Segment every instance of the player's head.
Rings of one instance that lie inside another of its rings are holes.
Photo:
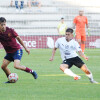
[[[6,19],[4,17],[0,17],[0,31],[6,31]]]
[[[73,37],[73,29],[69,28],[67,28],[65,35],[67,41],[70,41]]]
[[[61,21],[61,23],[64,23],[64,18],[62,16]]]
[[[79,15],[82,16],[83,16],[84,12],[84,10],[82,9],[79,10]]]

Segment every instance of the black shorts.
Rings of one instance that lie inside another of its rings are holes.
[[[79,68],[81,68],[83,64],[85,64],[78,56],[76,57],[64,60],[62,64],[66,64],[70,67],[67,68],[70,68],[74,65],[78,67]]]

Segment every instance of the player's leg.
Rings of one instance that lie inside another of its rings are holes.
[[[75,57],[73,60],[74,65],[81,69],[84,73],[85,71],[86,76],[88,76],[88,78],[89,78],[91,83],[97,83],[97,82],[93,80],[93,78],[92,74],[89,70],[85,64],[79,57]]]
[[[24,5],[24,1],[22,0],[19,2],[21,3],[20,8],[21,9],[23,9]]]
[[[81,41],[81,48],[83,53],[84,53],[85,47],[85,41]]]
[[[1,67],[2,69],[5,73],[7,77],[9,76],[11,72],[7,67],[9,65],[10,61],[9,61],[5,59],[4,59],[2,64]]]
[[[81,38],[81,48],[83,53],[84,53],[85,47],[86,35],[83,35]]]
[[[30,9],[31,7],[31,0],[28,0],[27,5]]]
[[[16,59],[15,61],[14,59],[14,68],[25,71],[26,72],[31,73],[34,77],[36,80],[37,78],[38,77],[36,72],[29,68],[24,66],[20,65],[20,60]]]
[[[41,2],[38,1],[37,4],[38,2],[38,8],[41,8]]]
[[[18,4],[18,0],[15,0],[15,6],[17,10],[19,8]]]
[[[83,53],[84,53],[85,47],[86,35],[81,36],[78,32],[76,35],[76,39],[77,41],[80,45]]]
[[[26,72],[31,73],[34,77],[36,80],[37,78],[38,77],[36,72],[31,69],[30,69],[27,67],[20,65],[20,61],[22,57],[23,53],[23,51],[24,50],[20,49],[18,50],[15,52],[14,52],[12,57],[14,61],[14,68],[25,71]]]
[[[67,64],[61,64],[60,67],[61,70],[67,75],[74,77],[75,80],[77,80],[81,78],[81,77],[72,72],[69,68],[69,65]]]
[[[95,81],[94,81],[92,73],[91,73],[85,64],[83,64],[81,68],[82,71],[85,72],[86,75],[89,79],[91,83],[99,83]]]

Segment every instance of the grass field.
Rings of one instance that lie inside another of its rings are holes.
[[[57,50],[54,61],[53,62],[49,62],[49,58],[50,58],[52,50],[50,49],[37,49],[39,50],[33,49],[35,50],[31,50],[31,54],[28,57],[27,53],[24,52],[23,58],[22,59],[21,64],[26,66],[37,71],[39,78],[36,80],[34,79],[31,74],[26,73],[22,71],[14,69],[13,67],[13,63],[10,64],[9,67],[13,73],[17,73],[19,77],[18,83],[8,84],[2,83],[8,80],[7,79],[3,71],[1,69],[0,72],[0,100],[100,100],[100,84],[91,84],[88,79],[82,71],[74,66],[70,69],[74,72],[82,77],[81,80],[79,80],[75,81],[72,77],[66,76],[63,72],[59,70],[59,66],[62,61],[60,57],[59,50]],[[84,61],[92,72],[96,81],[100,82],[100,49],[87,49],[85,54],[89,56],[89,61]],[[0,50],[0,67],[2,62],[2,61],[5,54],[3,50]]]

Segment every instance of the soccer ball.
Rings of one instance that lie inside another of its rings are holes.
[[[18,75],[15,73],[11,73],[8,77],[8,81],[12,83],[15,83],[18,79]]]

